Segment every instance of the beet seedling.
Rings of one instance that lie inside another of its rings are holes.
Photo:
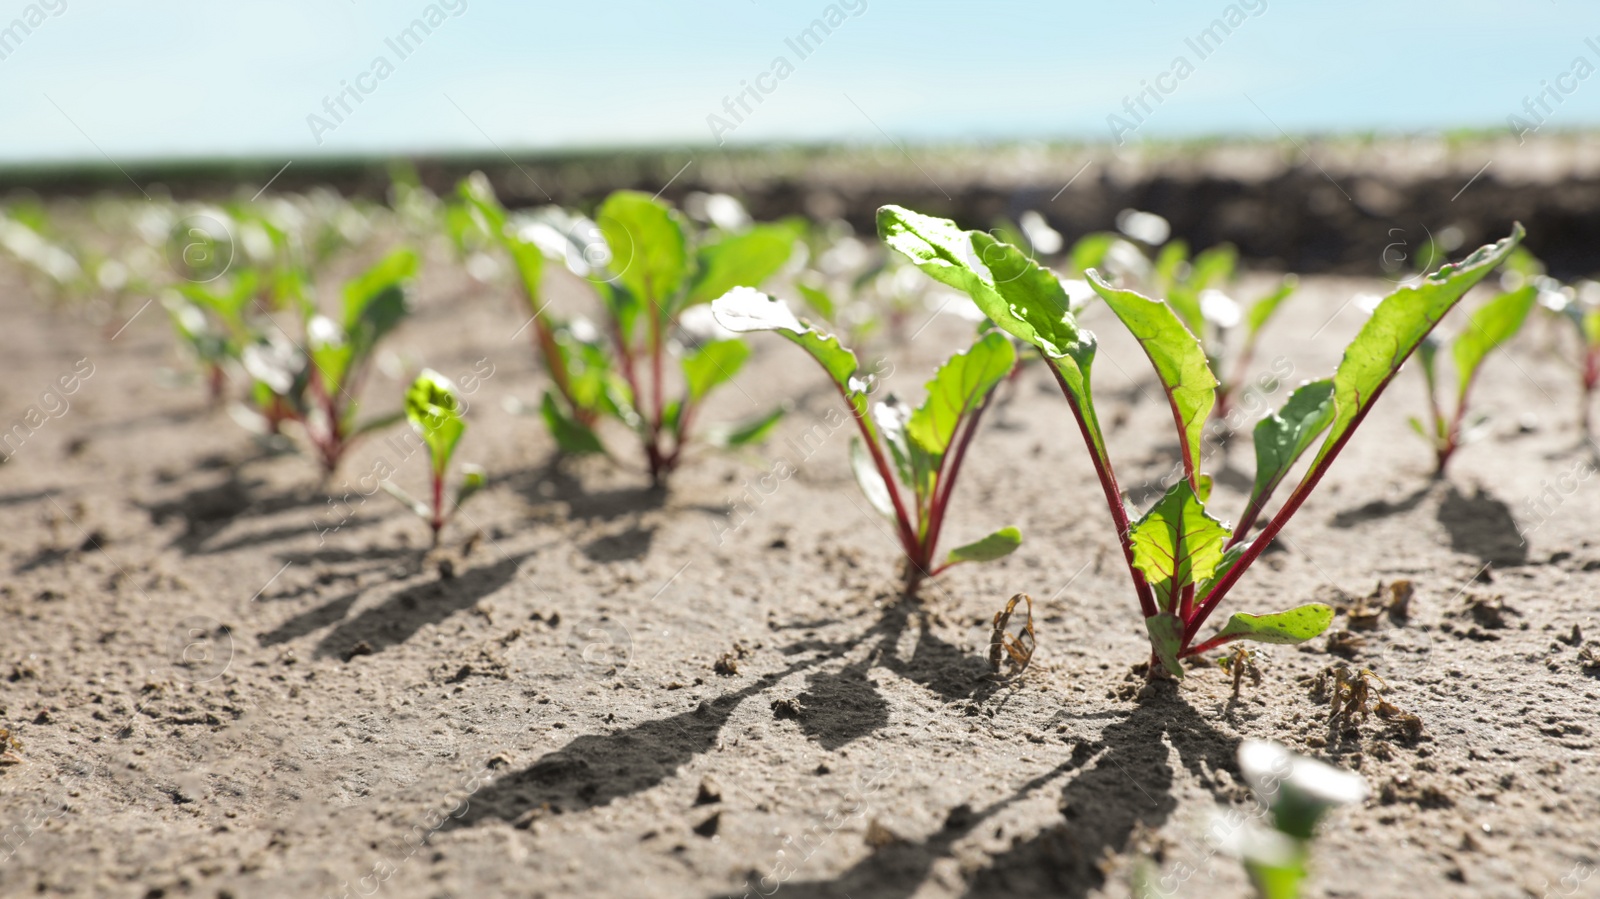
[[[1097,345],[1094,335],[1079,327],[1060,279],[1016,249],[981,232],[962,231],[952,222],[889,206],[878,211],[882,240],[940,281],[968,293],[995,325],[1036,347],[1049,364],[1078,424],[1116,529],[1152,645],[1152,674],[1162,668],[1181,679],[1181,659],[1242,639],[1271,643],[1300,643],[1319,635],[1332,621],[1333,609],[1319,602],[1264,616],[1235,613],[1212,638],[1196,641],[1206,620],[1309,496],[1406,359],[1465,292],[1499,265],[1523,236],[1520,224],[1508,237],[1387,296],[1348,347],[1332,378],[1309,382],[1296,389],[1279,412],[1257,423],[1254,432],[1257,472],[1245,512],[1234,529],[1207,512],[1213,481],[1199,470],[1202,431],[1215,402],[1217,383],[1200,344],[1168,303],[1116,288],[1091,271],[1088,276],[1096,291],[1140,343],[1164,387],[1175,422],[1184,475],[1137,520],[1130,520],[1092,401],[1090,378]],[[1253,540],[1247,540],[1277,488],[1319,436],[1323,442],[1297,486]]]
[[[1410,426],[1433,445],[1436,460],[1435,477],[1443,476],[1448,463],[1457,449],[1475,436],[1487,419],[1481,415],[1468,422],[1466,418],[1470,393],[1482,364],[1491,352],[1513,336],[1521,329],[1538,297],[1538,287],[1530,282],[1516,289],[1500,294],[1473,311],[1467,320],[1465,328],[1452,339],[1445,340],[1430,336],[1425,338],[1417,353],[1426,387],[1430,417],[1427,427],[1418,417],[1409,418]],[[1448,413],[1439,396],[1437,358],[1440,350],[1448,348],[1456,376],[1454,411]]]
[[[1256,796],[1259,808],[1266,813],[1268,827],[1246,819],[1230,833],[1226,846],[1242,860],[1260,899],[1294,899],[1301,895],[1301,885],[1309,873],[1309,861],[1318,823],[1331,809],[1364,801],[1370,790],[1361,776],[1291,752],[1277,743],[1246,739],[1238,750],[1239,769]]]
[[[401,420],[403,411],[360,423],[356,422],[358,407],[356,398],[367,375],[379,342],[401,322],[409,311],[406,286],[417,270],[418,258],[412,250],[397,250],[343,286],[342,314],[338,322],[317,312],[309,303],[305,308],[306,351],[310,354],[302,376],[293,377],[289,395],[282,398],[294,407],[294,417],[302,424],[328,475],[332,474],[351,445],[365,435]]]
[[[1538,288],[1538,303],[1573,326],[1578,343],[1576,360],[1571,362],[1576,369],[1580,391],[1579,421],[1582,440],[1594,442],[1591,410],[1594,393],[1600,385],[1600,282],[1584,281],[1575,286],[1567,286],[1544,274],[1542,264],[1529,253],[1519,251],[1515,273]]]
[[[834,336],[822,334],[796,317],[786,303],[751,288],[739,287],[712,303],[713,314],[722,326],[734,332],[773,331],[806,350],[828,374],[852,414],[860,433],[851,443],[850,462],[858,484],[873,507],[893,523],[906,560],[902,594],[914,598],[922,582],[962,563],[990,561],[1011,554],[1021,543],[1021,533],[1014,527],[1005,527],[980,540],[951,550],[941,561],[936,552],[961,466],[994,390],[1017,363],[1012,340],[995,330],[982,335],[969,349],[948,359],[927,384],[927,398],[914,410],[892,396],[869,408],[869,380],[860,376],[858,357]]]
[[[683,314],[740,284],[760,284],[782,267],[793,254],[798,235],[790,224],[769,224],[695,243],[678,212],[651,196],[633,191],[616,191],[601,204],[594,222],[567,215],[520,223],[508,217],[482,178],[470,178],[462,184],[462,195],[515,262],[530,309],[534,343],[553,387],[542,397],[541,412],[561,451],[571,453],[605,452],[596,425],[605,417],[624,423],[638,436],[653,485],[662,486],[681,462],[702,404],[712,390],[732,380],[750,353],[741,339],[702,339],[680,354],[677,396],[669,396],[667,357],[688,334],[678,328]],[[561,322],[540,297],[544,255],[563,260],[573,272],[587,278],[603,302],[603,326],[598,329],[583,321]],[[781,408],[727,428],[711,436],[720,445],[735,446],[759,441],[782,415]]]
[[[254,338],[244,316],[256,295],[258,283],[253,272],[246,270],[237,277],[216,286],[197,283],[184,285],[164,303],[175,331],[193,353],[204,372],[211,400],[215,405],[223,401],[228,367],[240,359],[244,346]]]
[[[437,548],[442,530],[470,497],[486,485],[486,477],[482,468],[474,465],[463,465],[461,482],[456,489],[453,502],[446,509],[445,486],[451,459],[466,427],[456,386],[446,376],[426,368],[407,390],[405,397],[405,416],[426,447],[429,461],[431,494],[427,503],[415,499],[387,478],[381,482],[387,491],[430,525],[432,538],[431,547]]]

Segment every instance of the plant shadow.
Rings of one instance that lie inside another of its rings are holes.
[[[277,645],[308,635],[331,625],[338,625],[318,643],[314,651],[316,656],[347,659],[356,653],[376,653],[407,640],[425,625],[439,622],[501,588],[515,577],[523,557],[507,557],[498,562],[469,570],[451,579],[428,579],[407,586],[383,602],[347,620],[349,612],[370,587],[347,591],[316,607],[292,616],[277,627],[257,636],[258,643],[263,646]]]
[[[381,603],[340,624],[320,641],[315,650],[316,657],[348,658],[357,651],[376,653],[407,640],[424,626],[441,622],[457,612],[469,608],[482,598],[496,592],[515,578],[524,557],[508,556],[493,564],[469,570],[450,579],[429,580],[407,587]]]
[[[194,488],[170,500],[141,506],[153,524],[159,526],[173,520],[181,521],[184,529],[170,544],[187,555],[205,554],[250,547],[280,540],[316,529],[314,520],[304,525],[278,528],[258,535],[247,535],[216,546],[206,547],[207,541],[238,519],[248,514],[262,516],[317,505],[325,499],[309,489],[264,494],[260,492],[265,482],[259,479],[245,479],[234,467],[223,481]],[[355,526],[368,523],[377,519],[353,517],[342,524]]]
[[[714,748],[723,727],[740,704],[795,673],[815,669],[875,641],[862,660],[836,674],[813,677],[808,683],[814,695],[849,696],[855,707],[840,716],[838,706],[820,705],[800,715],[803,732],[826,745],[842,745],[871,733],[888,723],[887,705],[866,675],[872,667],[881,666],[928,687],[946,698],[968,697],[981,702],[1002,685],[987,677],[987,665],[930,634],[928,616],[905,601],[887,607],[881,616],[861,633],[835,641],[806,639],[778,650],[786,656],[806,655],[738,690],[704,701],[696,709],[605,733],[582,735],[524,768],[499,779],[476,795],[470,811],[451,826],[470,826],[492,819],[514,822],[530,813],[584,811],[647,790],[665,781],[695,757]],[[915,616],[919,621],[919,647],[910,660],[899,660],[895,647]]]
[[[610,521],[659,509],[665,506],[668,494],[665,490],[644,486],[589,490],[574,472],[574,461],[555,454],[542,466],[508,474],[491,480],[491,484],[504,483],[523,496],[529,504],[536,507],[557,503],[565,505],[566,520],[581,522]]]
[[[1438,508],[1437,520],[1448,531],[1452,550],[1477,557],[1480,562],[1501,567],[1513,567],[1528,564],[1528,547],[1508,505],[1478,487],[1469,498],[1452,485]]]
[[[970,877],[966,897],[1054,896],[1080,899],[1103,886],[1106,878],[1100,866],[1106,854],[1125,852],[1137,828],[1159,828],[1178,805],[1172,789],[1177,776],[1169,756],[1175,748],[1181,765],[1220,796],[1224,789],[1214,781],[1213,771],[1235,769],[1236,740],[1214,729],[1171,689],[1138,706],[1101,730],[1098,740],[1075,744],[1069,759],[1024,784],[1006,798],[978,812],[963,805],[950,810],[943,828],[922,840],[897,842],[876,850],[833,879],[780,883],[785,895],[822,899],[862,896],[904,899],[917,893],[941,858],[953,857],[955,844],[975,832],[995,814],[1065,773],[1081,771],[1063,787],[1059,803],[1063,821],[1026,840],[1020,840]],[[779,886],[769,875],[759,883],[764,895]]]
[[[1399,500],[1393,501],[1384,499],[1374,500],[1354,509],[1344,510],[1335,514],[1330,522],[1334,528],[1349,529],[1369,522],[1407,513],[1416,509],[1435,491],[1436,483],[1431,481]]]

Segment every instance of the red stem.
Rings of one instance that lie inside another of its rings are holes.
[[[988,406],[993,393],[986,394],[965,424],[965,429],[958,440],[953,458],[948,455],[941,461],[941,468],[935,482],[935,496],[930,508],[928,532],[924,541],[924,549],[930,563],[936,551],[946,512],[968,448],[979,426],[980,420]],[[946,565],[931,573],[935,575],[950,566]]]
[[[1144,616],[1148,618],[1159,613],[1150,587],[1135,564],[1129,533],[1130,527],[1125,506],[1108,459],[1103,459],[1093,439],[1082,410],[1060,372],[1046,356],[1045,362],[1055,376],[1079,426],[1104,494]]]
[[[445,523],[443,508],[443,499],[444,477],[443,472],[434,472],[432,480],[432,491],[433,517],[430,523],[432,530],[432,547],[437,548],[440,538],[440,534]]]
[[[1186,624],[1181,645],[1187,647],[1209,615],[1248,568],[1260,555],[1314,489],[1393,378],[1392,374],[1389,379],[1380,384],[1366,404],[1357,412],[1341,435],[1318,464],[1314,466],[1259,535],[1204,599],[1191,620]]]

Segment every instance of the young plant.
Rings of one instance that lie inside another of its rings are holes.
[[[1098,347],[1093,334],[1079,327],[1060,280],[1018,250],[983,233],[962,231],[952,222],[889,206],[878,211],[882,239],[939,281],[966,292],[998,327],[1035,346],[1049,363],[1083,437],[1117,533],[1151,641],[1151,676],[1161,669],[1182,678],[1180,660],[1240,639],[1272,643],[1300,643],[1318,635],[1331,623],[1332,609],[1318,602],[1261,617],[1237,612],[1210,639],[1197,639],[1205,622],[1311,493],[1399,369],[1441,317],[1474,285],[1500,264],[1524,234],[1519,224],[1510,236],[1387,296],[1349,346],[1332,378],[1305,383],[1291,394],[1282,410],[1258,423],[1254,432],[1257,472],[1246,510],[1234,528],[1208,514],[1212,479],[1200,471],[1200,438],[1215,401],[1217,383],[1200,344],[1168,303],[1113,287],[1093,271],[1088,275],[1097,292],[1139,341],[1165,389],[1175,421],[1184,477],[1134,521],[1120,491],[1091,395],[1091,368]],[[1247,540],[1277,488],[1320,436],[1322,444],[1298,484],[1253,540]]]
[[[1276,743],[1246,739],[1239,748],[1238,759],[1241,773],[1256,795],[1259,806],[1271,828],[1249,821],[1233,824],[1229,848],[1241,858],[1261,899],[1297,899],[1306,876],[1317,824],[1331,809],[1364,801],[1370,790],[1361,776],[1291,752]]]
[[[165,303],[175,331],[193,354],[203,370],[212,403],[219,404],[223,401],[228,368],[238,362],[245,346],[253,337],[245,315],[256,294],[258,281],[252,271],[246,270],[238,276],[215,285],[194,283],[182,285],[178,293],[170,295]]]
[[[684,314],[741,284],[760,284],[782,267],[793,254],[799,233],[789,224],[759,225],[737,233],[718,233],[695,244],[681,216],[664,202],[635,191],[616,191],[601,204],[594,222],[571,216],[519,222],[508,216],[482,178],[469,178],[461,187],[462,196],[515,263],[529,307],[535,347],[552,385],[543,398],[540,411],[562,452],[605,452],[596,425],[606,417],[628,426],[638,437],[653,485],[662,486],[681,462],[702,404],[712,390],[731,380],[750,354],[742,340],[709,338],[696,341],[679,325]],[[582,321],[562,322],[542,299],[541,278],[545,254],[564,261],[573,272],[587,278],[602,299],[604,326],[598,330]],[[720,445],[733,446],[759,441],[782,414],[781,408],[711,435]],[[669,390],[668,354],[691,342],[680,353],[676,390]]]
[[[304,307],[307,360],[302,376],[291,378],[290,394],[282,398],[292,407],[326,472],[330,477],[351,445],[362,437],[402,419],[403,411],[357,423],[357,399],[380,341],[394,329],[409,312],[406,285],[416,272],[419,260],[413,251],[401,248],[343,286],[341,317],[338,321],[320,314],[309,303]]]
[[[431,548],[438,548],[442,530],[470,497],[486,485],[486,477],[482,468],[475,465],[463,465],[461,483],[456,488],[454,500],[446,509],[445,486],[451,459],[466,427],[458,392],[452,380],[435,371],[426,368],[406,391],[404,415],[425,444],[429,460],[431,492],[427,503],[415,499],[388,479],[381,481],[387,491],[429,524],[431,531]]]
[[[1416,416],[1409,419],[1411,427],[1432,444],[1436,460],[1435,477],[1442,477],[1455,450],[1478,433],[1487,417],[1480,415],[1470,422],[1466,420],[1469,396],[1480,368],[1487,355],[1520,331],[1540,293],[1537,285],[1528,283],[1516,289],[1498,295],[1472,312],[1463,330],[1448,341],[1429,335],[1417,352],[1426,387],[1430,417],[1428,427]],[[1456,376],[1454,411],[1448,413],[1439,396],[1437,358],[1440,350],[1447,346],[1451,356]]]
[[[1546,275],[1542,263],[1531,254],[1520,248],[1506,268],[1511,270],[1512,287],[1531,284],[1538,288],[1538,304],[1573,326],[1578,343],[1576,360],[1568,360],[1577,372],[1579,389],[1579,421],[1581,438],[1592,445],[1595,440],[1591,424],[1592,397],[1600,383],[1600,283],[1585,280],[1574,286],[1565,285]]]
[[[851,441],[850,463],[860,488],[873,507],[893,523],[906,560],[902,594],[915,599],[921,584],[960,563],[996,560],[1013,552],[1022,543],[1019,529],[1007,527],[938,558],[937,549],[950,501],[967,452],[994,390],[1017,363],[1011,339],[992,329],[965,351],[949,358],[926,385],[927,395],[921,406],[913,410],[893,396],[869,408],[870,380],[861,376],[857,356],[831,335],[822,334],[796,317],[786,303],[751,288],[734,288],[712,304],[713,314],[722,326],[734,332],[774,331],[807,351],[825,370],[843,398],[861,434]]]

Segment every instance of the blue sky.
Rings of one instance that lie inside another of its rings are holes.
[[[1231,6],[1218,0],[1120,0],[1099,3],[918,0],[861,0],[804,60],[786,43],[830,6],[820,0],[707,0],[697,3],[627,0],[563,3],[460,0],[403,60],[388,43],[430,6],[419,0],[283,0],[225,3],[96,0],[0,1],[0,161],[246,156],[291,159],[325,155],[714,143],[711,114],[737,126],[719,135],[732,144],[774,140],[835,141],[1111,138],[1108,114],[1124,114],[1124,99],[1171,69],[1180,54],[1192,65],[1135,132],[1134,138],[1348,131],[1423,131],[1459,127],[1501,127],[1524,100],[1584,56],[1600,64],[1600,4],[1570,0],[1383,0],[1258,0],[1237,5],[1245,18],[1202,60],[1187,43]],[[1600,74],[1581,81],[1549,118],[1550,129],[1600,124]],[[746,82],[775,88],[738,123],[723,108]],[[374,89],[336,123],[323,101],[356,80]],[[31,14],[39,27],[6,40],[3,28]],[[771,73],[780,54],[793,66],[781,79]]]

